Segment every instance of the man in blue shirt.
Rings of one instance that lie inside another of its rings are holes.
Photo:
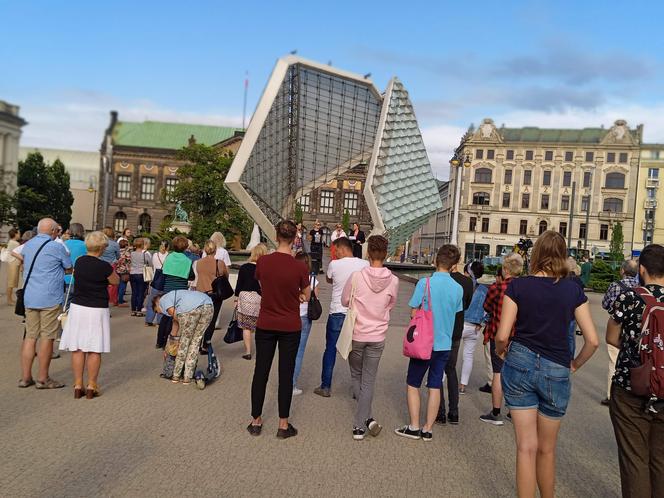
[[[445,244],[439,250],[436,257],[436,272],[428,279],[424,278],[419,281],[409,302],[412,316],[425,301],[425,309],[431,309],[433,314],[434,342],[430,360],[425,360],[410,358],[407,376],[407,396],[410,419],[410,424],[395,430],[396,435],[413,439],[432,440],[432,428],[435,421],[440,403],[443,375],[452,345],[452,337],[456,313],[463,310],[463,289],[450,275],[450,269],[456,265],[460,256],[459,250],[455,245]],[[427,386],[429,390],[426,421],[420,430],[420,386],[428,369]],[[427,279],[429,280],[430,302],[426,291]]]
[[[26,331],[22,346],[22,378],[19,382],[19,387],[24,388],[36,384],[36,389],[49,389],[61,388],[65,385],[52,379],[48,374],[53,348],[53,343],[60,329],[58,318],[61,312],[64,297],[62,285],[65,273],[71,273],[72,264],[64,245],[53,241],[58,234],[58,225],[53,219],[45,218],[38,223],[38,234],[26,243],[22,252],[25,271],[24,298]],[[37,341],[41,339],[38,352],[39,366],[37,381],[33,380],[32,369]]]

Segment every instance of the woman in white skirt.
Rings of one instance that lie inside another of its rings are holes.
[[[99,259],[108,243],[107,237],[100,230],[89,234],[85,239],[87,254],[78,258],[75,264],[73,296],[64,327],[59,349],[72,352],[72,368],[74,376],[74,397],[79,400],[85,393],[86,399],[92,399],[100,394],[97,382],[101,363],[101,353],[110,353],[110,318],[107,285],[119,285],[119,277],[114,271],[110,264]],[[87,389],[83,387],[83,374],[86,363],[88,374]]]

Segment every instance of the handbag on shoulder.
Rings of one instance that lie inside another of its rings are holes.
[[[352,280],[351,291],[348,308],[336,346],[336,347],[343,359],[347,359],[352,349],[352,340],[356,318],[356,312],[353,306],[355,293],[355,280],[354,276],[351,276]]]
[[[51,240],[50,238],[38,249],[33,259],[24,283],[23,288],[16,290],[16,301],[14,313],[19,316],[25,317],[24,293],[26,289],[30,279],[31,274],[35,264],[37,258],[39,254],[42,250]]]
[[[311,295],[309,300],[308,305],[307,317],[313,321],[317,320],[321,317],[322,313],[322,305],[320,301],[316,296],[314,291],[316,287],[316,277],[312,276],[313,283],[311,289]]]
[[[426,290],[423,295],[421,305],[416,311],[408,326],[403,342],[403,355],[410,358],[417,359],[430,360],[433,348],[434,340],[433,314],[431,308],[430,279],[426,278]]]
[[[235,293],[229,281],[228,277],[222,274],[220,276],[218,266],[218,261],[215,261],[215,278],[211,284],[213,297],[218,300],[221,301],[225,300],[231,297]]]
[[[226,333],[223,339],[225,343],[230,344],[244,340],[243,339],[243,330],[239,327],[237,319],[237,312],[238,311],[234,310],[232,318],[230,322]]]
[[[154,269],[151,265],[150,261],[146,261],[146,252],[144,252],[143,255],[144,263],[142,272],[143,274],[143,279],[145,283],[149,283],[153,280],[154,274]]]

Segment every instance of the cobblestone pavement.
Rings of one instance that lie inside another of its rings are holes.
[[[0,495],[5,496],[328,496],[394,496],[493,497],[514,496],[514,440],[511,426],[495,427],[480,422],[478,416],[490,408],[490,397],[476,390],[482,383],[482,350],[478,349],[468,392],[460,401],[460,426],[436,426],[432,445],[396,437],[391,430],[406,421],[405,384],[406,359],[401,355],[401,337],[408,315],[406,304],[412,285],[402,282],[399,303],[392,320],[376,386],[374,415],[386,428],[378,438],[356,442],[351,439],[353,404],[349,394],[350,378],[347,364],[338,358],[331,399],[324,399],[311,393],[319,382],[324,336],[324,320],[313,325],[300,383],[305,392],[293,400],[292,421],[301,434],[287,441],[277,440],[276,367],[268,388],[263,436],[255,438],[246,433],[250,409],[249,394],[253,363],[240,358],[242,345],[224,345],[218,330],[213,341],[225,371],[218,381],[203,391],[159,379],[162,353],[154,348],[155,329],[144,327],[141,318],[130,318],[128,308],[112,310],[112,352],[104,357],[100,379],[103,395],[95,400],[73,400],[68,354],[52,362],[51,375],[69,384],[66,389],[51,391],[17,388],[22,325],[0,298],[0,332],[4,346],[0,352],[0,438],[3,457],[0,461]],[[598,403],[605,393],[608,355],[603,347],[575,377],[572,400],[559,437],[557,496],[610,498],[619,495],[619,478],[615,444],[607,409]],[[605,321],[597,295],[592,295],[593,313],[602,337]],[[323,303],[329,302],[329,286],[321,285]],[[231,314],[229,303],[222,309],[225,323]]]

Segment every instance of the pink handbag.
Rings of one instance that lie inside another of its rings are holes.
[[[404,356],[415,359],[428,360],[431,358],[434,340],[434,330],[433,315],[431,308],[430,279],[426,278],[426,291],[420,306],[416,311],[409,324],[403,343],[403,352]],[[426,299],[426,306],[430,309],[425,309],[425,297]]]

